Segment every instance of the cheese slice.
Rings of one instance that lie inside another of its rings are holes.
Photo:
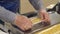
[[[31,20],[33,24],[36,24],[41,22],[41,19],[37,17],[33,17],[29,19]]]

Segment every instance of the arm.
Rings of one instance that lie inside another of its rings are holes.
[[[50,22],[50,20],[49,16],[44,7],[43,4],[42,0],[29,0],[30,2],[33,6],[38,12],[38,17],[40,17],[42,21],[46,22]]]
[[[42,0],[29,0],[29,1],[37,11],[38,10],[44,9],[44,8]]]
[[[10,11],[5,9],[4,7],[0,6],[0,19],[4,20],[2,21],[13,23],[15,19],[16,14]]]
[[[15,25],[24,31],[30,29],[32,26],[31,21],[26,17],[22,15],[16,14],[10,11],[5,9],[5,8],[0,6],[0,19],[6,22],[7,22],[11,23]]]

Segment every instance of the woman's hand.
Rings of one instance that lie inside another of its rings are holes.
[[[16,26],[17,26],[24,31],[32,28],[32,22],[25,16],[21,15],[17,15],[15,21]]]
[[[40,10],[38,14],[38,15],[41,19],[44,23],[45,22],[49,24],[50,22],[49,14],[44,10]]]

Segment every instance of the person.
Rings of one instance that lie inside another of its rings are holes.
[[[0,6],[2,6],[6,9],[11,11],[15,13],[19,11],[19,5],[20,7],[19,3],[19,0],[14,0],[16,1],[10,0],[0,0]],[[4,25],[4,23],[1,19],[0,22],[0,24]],[[11,3],[12,2],[14,3]],[[13,6],[14,6],[14,7],[13,8]]]
[[[19,7],[18,4],[19,6],[19,0],[4,0],[0,1],[0,19],[4,21],[4,22],[8,22],[13,24],[20,28],[21,30],[25,31],[31,28],[32,28],[32,24],[31,20],[27,17],[22,15],[16,14],[17,11]],[[51,22],[50,21],[49,15],[48,14],[43,6],[42,0],[29,0],[29,1],[38,12],[38,18],[39,16],[42,20],[43,21],[47,23]]]

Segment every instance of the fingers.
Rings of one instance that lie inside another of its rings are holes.
[[[49,15],[50,14],[46,13],[42,16],[44,16],[43,22],[47,23],[45,24],[48,25],[50,24],[50,20]]]
[[[46,22],[50,22],[49,14],[47,13],[43,16],[45,16],[45,20]]]
[[[46,23],[50,22],[49,14],[45,11],[40,11],[40,17],[43,22],[48,22]]]
[[[31,28],[32,28],[32,24],[30,20],[29,19],[25,19],[24,23],[24,27],[26,31],[27,30]]]

